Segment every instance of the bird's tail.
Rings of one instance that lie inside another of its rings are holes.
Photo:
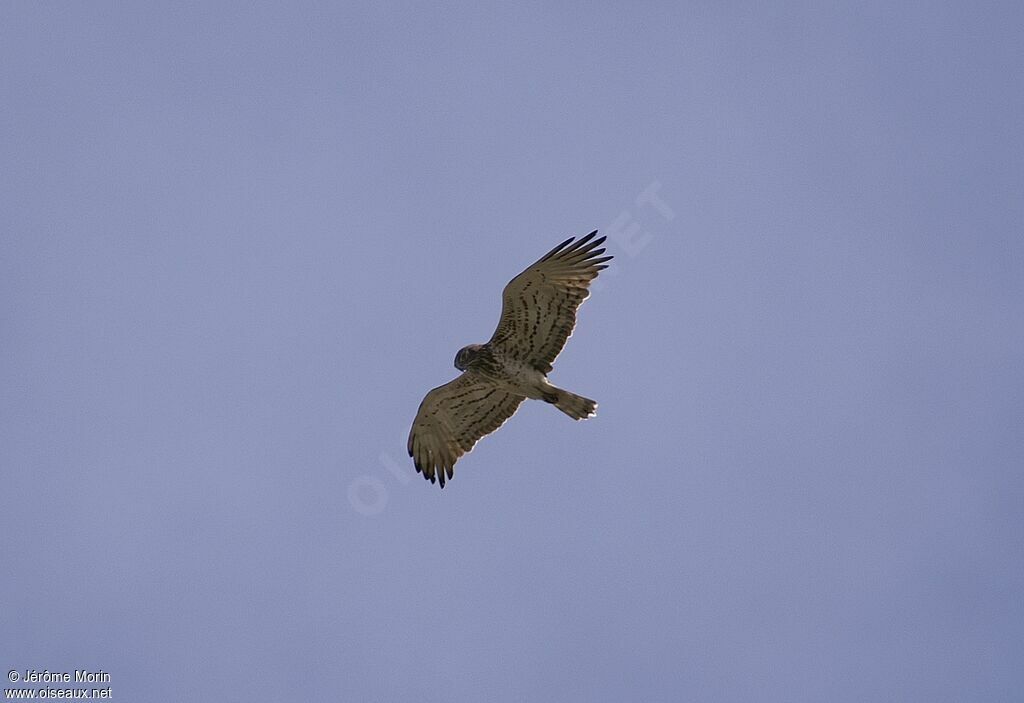
[[[551,386],[542,398],[547,402],[554,404],[557,408],[575,420],[586,419],[595,415],[597,406],[596,401],[580,396],[559,388]]]

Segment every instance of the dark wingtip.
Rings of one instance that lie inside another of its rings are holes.
[[[573,241],[573,237],[570,237],[558,245],[550,251],[543,257],[542,257],[541,261],[546,260],[557,254],[562,251],[565,247]]]
[[[585,244],[591,240],[599,231],[595,230],[581,238],[570,237],[558,245],[541,258],[540,261],[546,260],[565,251],[576,251],[580,246]],[[591,243],[591,247],[599,244],[604,241],[605,237],[601,237],[597,242]]]

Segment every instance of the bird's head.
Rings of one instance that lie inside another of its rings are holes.
[[[455,358],[454,364],[457,369],[461,371],[466,371],[469,366],[475,358],[481,348],[480,344],[471,344],[459,350]]]

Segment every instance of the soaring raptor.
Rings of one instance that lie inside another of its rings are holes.
[[[595,231],[577,241],[571,238],[563,242],[509,282],[504,289],[502,313],[496,330],[487,344],[470,344],[458,352],[453,365],[463,373],[451,382],[431,390],[421,403],[408,439],[408,451],[418,471],[432,483],[439,479],[441,488],[453,475],[455,462],[482,437],[496,430],[512,415],[527,397],[551,403],[574,420],[591,418],[596,412],[597,402],[550,385],[546,377],[575,326],[577,308],[589,296],[588,286],[613,256],[602,256],[605,237],[594,239]]]

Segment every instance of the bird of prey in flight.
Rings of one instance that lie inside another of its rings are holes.
[[[417,470],[433,484],[438,479],[442,488],[453,477],[456,460],[471,450],[480,438],[498,429],[527,398],[546,401],[577,421],[594,416],[597,402],[551,385],[546,377],[574,328],[578,306],[589,296],[588,286],[613,256],[602,256],[605,237],[595,238],[596,230],[581,239],[568,238],[513,279],[504,287],[502,313],[496,330],[487,343],[467,345],[458,352],[453,365],[463,373],[455,379],[430,391],[421,403],[408,439],[408,450]]]

